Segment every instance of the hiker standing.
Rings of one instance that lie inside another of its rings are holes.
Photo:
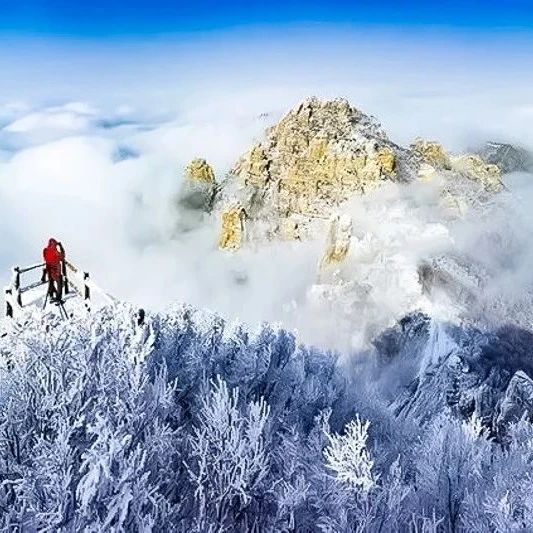
[[[56,241],[54,238],[50,238],[47,246],[43,251],[43,256],[45,263],[45,268],[48,279],[48,293],[52,301],[62,302],[63,285],[62,264],[65,258],[65,252],[61,242]]]

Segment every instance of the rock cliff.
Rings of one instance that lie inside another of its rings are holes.
[[[186,168],[185,177],[180,194],[180,200],[192,209],[200,209],[206,211],[210,211],[213,205],[216,191],[216,182],[214,170],[205,159],[193,159]]]
[[[419,177],[423,179],[430,179],[438,173],[451,183],[464,180],[465,178],[482,186],[485,191],[491,193],[499,192],[502,188],[501,171],[497,165],[486,162],[479,154],[462,154],[457,156],[450,154],[437,142],[418,138],[411,146],[411,150],[419,159]]]
[[[367,192],[386,180],[412,180],[416,174],[409,152],[400,148],[389,140],[377,121],[353,107],[345,100],[321,101],[312,97],[293,109],[266,133],[266,138],[254,146],[238,160],[222,193],[222,204],[233,204],[236,199],[242,206],[245,214],[245,225],[255,227],[249,231],[257,238],[299,239],[308,237],[314,222],[323,229],[338,206],[354,195]]]
[[[217,185],[214,170],[205,159],[194,159],[189,164],[186,169],[177,197],[177,202],[180,209],[177,224],[177,232],[189,231],[199,225],[206,213],[210,213],[213,207],[217,190]]]
[[[427,316],[416,313],[405,317],[396,325],[378,336],[374,342],[382,369],[391,364],[403,369],[403,384],[400,395],[394,390],[389,391],[395,413],[402,417],[413,416],[423,422],[448,409],[457,416],[467,420],[474,412],[494,436],[503,437],[509,424],[516,421],[524,415],[531,419],[533,415],[533,369],[531,362],[533,336],[530,331],[507,325],[488,333],[472,328],[437,323]]]

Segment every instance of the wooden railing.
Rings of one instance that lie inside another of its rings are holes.
[[[45,267],[45,263],[39,263],[26,267],[14,267],[11,285],[5,288],[5,316],[13,318],[16,313],[24,307],[23,299],[22,295],[49,283]],[[89,273],[80,270],[67,260],[63,260],[61,266],[63,281],[63,290],[65,295],[75,292],[83,299],[87,308],[90,309],[91,292],[89,282]],[[39,280],[24,285],[22,281],[22,276],[27,273],[42,269],[42,274]]]

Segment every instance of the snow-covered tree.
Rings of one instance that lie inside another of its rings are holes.
[[[252,525],[245,520],[247,508],[258,494],[269,468],[269,457],[265,445],[265,428],[268,419],[269,409],[263,399],[246,406],[239,405],[239,389],[229,390],[228,385],[219,378],[213,382],[213,389],[203,401],[203,405],[198,417],[198,422],[189,438],[190,456],[187,462],[187,469],[192,482],[198,511],[198,530],[203,531],[218,527],[229,527],[243,520],[246,525]]]
[[[355,420],[348,423],[343,434],[327,434],[329,445],[325,448],[324,453],[327,468],[331,469],[339,480],[348,484],[362,494],[368,493],[375,485],[377,480],[372,470],[374,464],[367,447],[369,421],[364,422],[357,416]]]
[[[351,532],[527,531],[533,520],[531,461],[533,426],[527,416],[496,432],[480,417],[461,418],[462,407],[416,415],[421,409],[396,411],[395,393],[411,394],[403,381],[384,394],[375,383],[381,369],[371,362],[348,366],[335,354],[298,344],[294,335],[269,324],[253,330],[186,306],[148,317],[145,326],[137,325],[134,310],[126,306],[113,306],[87,317],[80,316],[64,322],[37,312],[27,315],[25,323],[3,323],[0,338],[0,529],[8,531],[108,531],[112,532],[183,531],[306,531]],[[462,402],[460,389],[453,397]],[[391,370],[384,383],[391,383]]]

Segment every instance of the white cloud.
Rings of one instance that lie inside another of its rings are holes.
[[[91,116],[87,113],[80,113],[79,110],[71,109],[67,106],[60,108],[56,108],[48,109],[43,112],[39,111],[26,115],[5,126],[5,131],[15,133],[27,133],[36,130],[45,130],[54,132],[56,130],[67,132],[72,131],[88,129],[91,124]]]

